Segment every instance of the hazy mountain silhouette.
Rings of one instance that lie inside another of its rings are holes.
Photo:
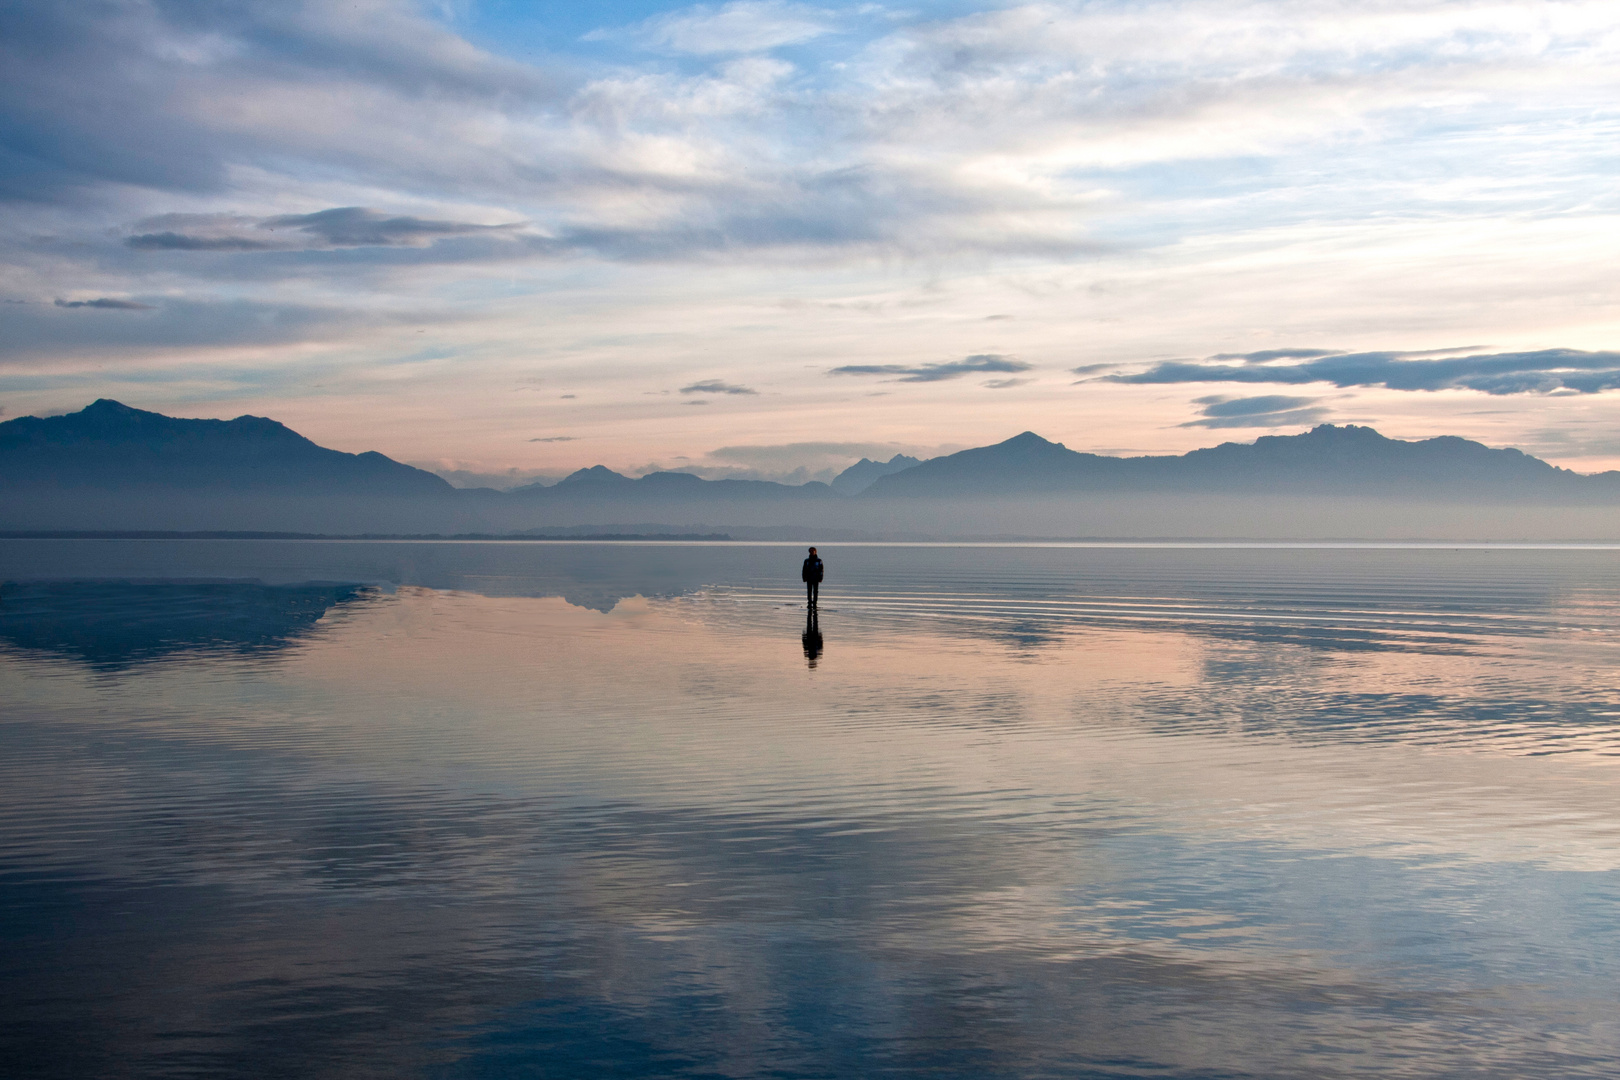
[[[855,495],[864,490],[881,477],[907,469],[922,463],[920,459],[897,453],[888,462],[879,462],[863,457],[832,480],[830,486],[837,493],[843,495]]]
[[[176,419],[102,400],[72,415],[0,423],[0,530],[239,530],[341,534],[505,534],[594,523],[594,532],[628,532],[613,523],[656,522],[657,531],[743,534],[746,530],[920,538],[1004,536],[1606,538],[1620,533],[1620,472],[1583,476],[1511,449],[1493,449],[1455,436],[1401,442],[1365,427],[1324,425],[1303,434],[1224,444],[1186,454],[1124,458],[1077,452],[1028,432],[1000,443],[921,462],[898,455],[885,464],[864,459],[836,479],[837,486],[705,479],[686,473],[660,471],[634,479],[597,464],[552,485],[531,485],[509,491],[455,489],[442,478],[375,453],[349,454],[323,448],[272,420],[245,416],[231,421]]]
[[[688,473],[661,471],[633,479],[598,465],[576,471],[554,485],[533,484],[513,489],[506,494],[522,499],[548,501],[584,501],[605,499],[660,502],[683,501],[718,501],[798,500],[836,498],[834,490],[820,481],[799,485],[787,485],[766,481],[725,479],[710,481]]]
[[[583,489],[590,488],[618,488],[624,485],[634,483],[632,479],[600,465],[580,469],[561,480],[555,487]],[[523,486],[512,490],[531,492],[546,488],[547,485],[537,483]]]
[[[465,498],[506,501],[710,502],[832,500],[856,492],[864,499],[929,496],[942,498],[1101,492],[1287,492],[1391,495],[1432,490],[1486,494],[1620,494],[1620,472],[1582,476],[1512,449],[1495,449],[1454,436],[1412,442],[1390,439],[1367,427],[1323,425],[1300,435],[1262,437],[1251,444],[1229,443],[1180,455],[1123,458],[1077,452],[1028,431],[997,444],[920,462],[900,454],[883,464],[864,458],[829,484],[792,485],[750,480],[708,480],[683,472],[653,472],[635,480],[600,465],[578,470],[553,486],[534,484],[504,492],[460,492],[439,476],[372,452],[353,454],[323,448],[272,419],[244,416],[229,421],[173,418],[103,399],[74,414],[44,418],[26,417],[0,423],[0,487],[273,491],[279,494]]]
[[[1534,495],[1620,497],[1620,472],[1587,476],[1556,467],[1515,449],[1493,449],[1469,440],[1447,436],[1412,442],[1390,439],[1367,427],[1323,425],[1300,435],[1262,437],[1251,444],[1230,443],[1181,455],[1120,458],[1073,451],[1028,431],[1001,443],[938,458],[875,480],[860,496],[867,499],[931,497],[948,498],[1100,492],[1115,493],[1280,494],[1384,496],[1395,497],[1438,492],[1472,498]]]
[[[445,495],[454,491],[445,479],[374,452],[350,454],[321,447],[274,420],[247,415],[231,420],[173,418],[102,399],[76,413],[46,418],[24,417],[0,423],[0,487],[225,489],[233,492],[271,490],[313,495],[343,494],[406,497]]]

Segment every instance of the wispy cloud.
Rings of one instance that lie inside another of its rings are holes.
[[[846,365],[829,370],[830,375],[883,376],[899,382],[914,383],[947,381],[981,373],[1018,373],[1032,370],[1034,365],[1014,358],[998,354],[975,354],[958,361],[905,365],[890,364],[872,365]]]
[[[89,354],[122,356],[126,361],[148,350],[169,350],[228,345],[234,347],[273,346],[371,333],[401,322],[401,316],[307,304],[278,304],[241,300],[215,302],[173,298],[137,317],[63,317],[40,305],[20,306],[7,314],[6,331],[0,338],[0,360],[28,357],[72,363],[75,357]],[[63,301],[60,306],[88,310],[132,311],[125,301]]]
[[[132,301],[113,298],[98,298],[89,300],[67,301],[59,298],[54,301],[54,306],[61,308],[87,308],[130,311],[139,310],[153,310],[153,306]]]
[[[1203,405],[1202,418],[1179,425],[1186,428],[1269,428],[1315,424],[1325,418],[1331,410],[1313,406],[1318,399],[1275,395],[1233,398],[1222,395],[1212,395],[1195,399],[1195,404]]]
[[[134,227],[159,230],[137,232],[124,240],[127,247],[140,251],[244,252],[359,247],[423,247],[445,237],[511,232],[522,227],[523,222],[490,225],[387,214],[366,207],[336,207],[307,214],[279,215],[256,219],[236,215],[172,214],[144,220]]]
[[[109,20],[80,5],[33,4],[8,21],[8,77],[0,99],[20,121],[16,144],[30,151],[0,175],[0,197],[57,202],[77,192],[156,191],[181,199],[238,194],[243,186],[291,190],[343,176],[363,188],[516,206],[567,250],[672,256],[805,245],[841,252],[1099,252],[1091,215],[1135,202],[1120,167],[1284,155],[1381,130],[1394,140],[1443,100],[1498,101],[1506,108],[1555,107],[1582,116],[1613,99],[1612,11],[1596,0],[1573,0],[1524,19],[1484,5],[1398,2],[1389,5],[1175,2],[1117,5],[1012,4],[935,19],[863,17],[864,32],[839,37],[835,61],[810,74],[753,53],[830,36],[854,15],[778,0],[751,0],[667,11],[628,28],[586,34],[702,58],[689,70],[600,66],[586,77],[517,62],[477,48],[405,0],[350,6],[245,1],[225,6],[136,6]],[[354,206],[284,218],[319,244],[416,245],[464,222],[399,216],[353,219]],[[251,251],[262,236],[204,236],[181,228],[148,228],[127,239],[138,250]]]
[[[653,17],[627,28],[595,30],[585,35],[586,40],[621,41],[647,49],[693,55],[717,55],[760,52],[783,46],[804,43],[834,30],[832,13],[805,5],[772,0],[737,0],[717,7],[703,4]]]
[[[1266,363],[1278,360],[1293,359],[1311,359],[1342,354],[1343,350],[1308,348],[1284,348],[1255,351],[1246,353],[1220,353],[1209,358],[1216,361],[1241,360],[1250,363]]]
[[[125,244],[132,249],[140,251],[265,251],[287,246],[238,236],[211,237],[180,233],[170,230],[160,232],[132,235],[126,239]]]
[[[1282,350],[1211,358],[1211,362],[1174,361],[1157,364],[1141,372],[1108,376],[1104,380],[1127,384],[1238,383],[1300,385],[1323,382],[1339,387],[1383,387],[1396,390],[1425,391],[1462,388],[1500,395],[1568,390],[1588,394],[1620,387],[1620,352],[1556,349],[1411,360],[1412,353],[1392,352],[1331,353],[1324,350]],[[1300,363],[1280,364],[1270,361],[1302,355],[1316,357]]]
[[[758,391],[746,386],[729,383],[715,379],[710,379],[688,385],[681,388],[679,392],[685,394],[757,395]]]
[[[521,223],[482,225],[472,223],[425,219],[411,216],[390,216],[362,207],[340,207],[308,214],[271,217],[260,223],[260,227],[273,230],[280,228],[297,230],[331,246],[387,246],[400,244],[419,246],[440,237],[483,232],[502,232],[521,227]]]
[[[559,443],[577,441],[578,437],[572,436],[553,436],[549,437],[535,437],[528,440],[531,443]]]
[[[378,391],[368,401],[380,416],[469,413],[503,391],[512,370],[539,364],[582,400],[554,418],[514,409],[489,425],[409,425],[485,445],[420,448],[486,462],[522,445],[535,426],[600,423],[676,357],[758,356],[754,382],[768,382],[748,411],[767,410],[782,440],[1001,424],[1135,446],[1130,430],[1165,433],[1186,405],[1148,384],[1185,381],[1242,395],[1294,386],[1470,388],[1500,396],[1523,419],[1484,419],[1462,433],[1513,439],[1516,425],[1555,426],[1601,400],[1620,368],[1598,353],[1491,357],[1334,351],[1331,342],[1410,333],[1413,339],[1611,346],[1590,334],[1620,246],[1609,156],[1620,101],[1620,36],[1612,0],[1143,0],[1141,3],[966,2],[912,7],[780,1],[575,7],[566,40],[530,5],[173,0],[125,4],[20,2],[0,35],[0,274],[10,297],[0,359],[75,374],[77,387],[118,379],[199,380],[202,367],[243,362],[291,368],[295,357]],[[725,442],[717,421],[731,409],[632,423],[591,440],[629,462]],[[1074,355],[1074,390],[1011,394],[1010,380],[1033,372],[959,359],[964,348],[1044,358]],[[878,381],[957,382],[964,394],[920,395],[884,382],[870,399],[825,371]],[[411,335],[430,322],[435,342],[463,358],[404,369]],[[1301,347],[1205,358],[1197,342],[1297,342]],[[159,310],[119,313],[50,307],[135,296]],[[1536,391],[1588,392],[1558,415]],[[665,399],[694,405],[742,401],[710,390]],[[1437,419],[1462,394],[1409,402]],[[1204,357],[1115,367],[1084,361],[1139,357]]]

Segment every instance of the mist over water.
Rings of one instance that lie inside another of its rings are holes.
[[[1602,1077],[1620,1068],[1620,688],[1620,567],[1615,549],[821,546],[828,568],[818,620],[808,623],[792,545],[0,541],[0,996],[0,1057],[16,1075],[753,1076]]]
[[[531,530],[584,528],[593,534],[729,533],[740,539],[762,538],[751,530],[800,531],[807,537],[900,541],[1110,538],[1270,540],[1376,540],[1611,541],[1620,531],[1620,510],[1612,493],[1527,492],[1491,499],[1463,485],[1453,490],[1419,489],[1401,498],[1331,491],[1315,494],[1081,492],[1059,496],[1019,495],[961,497],[778,499],[619,498],[606,493],[536,501],[484,492],[432,499],[215,491],[46,489],[8,490],[0,504],[0,531],[77,530],[239,531],[347,535],[511,535]]]

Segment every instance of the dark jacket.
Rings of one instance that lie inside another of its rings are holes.
[[[804,561],[801,573],[801,580],[805,582],[822,582],[824,575],[824,566],[819,557],[807,557]]]

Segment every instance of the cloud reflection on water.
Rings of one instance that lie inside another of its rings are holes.
[[[540,592],[637,583],[626,554],[554,548],[469,555],[457,591],[412,584],[348,607],[266,665],[234,652],[100,673],[67,653],[0,656],[11,691],[0,767],[9,963],[0,961],[0,991],[16,1005],[0,1036],[51,1075],[135,1071],[509,1075],[533,1068],[626,1075],[1027,1075],[1059,1074],[1599,1076],[1611,1066],[1617,880],[1611,629],[1620,624],[1605,555],[1410,554],[1172,556],[835,551],[816,631],[838,644],[807,665],[808,619],[796,588],[774,591],[767,571],[792,549],[654,549],[641,583],[700,582],[595,610]],[[1245,619],[1262,628],[1308,611],[1327,629],[1372,615],[1380,649],[1207,630]],[[417,573],[449,576],[453,557],[412,551]],[[282,572],[308,573],[303,547],[281,548]]]

